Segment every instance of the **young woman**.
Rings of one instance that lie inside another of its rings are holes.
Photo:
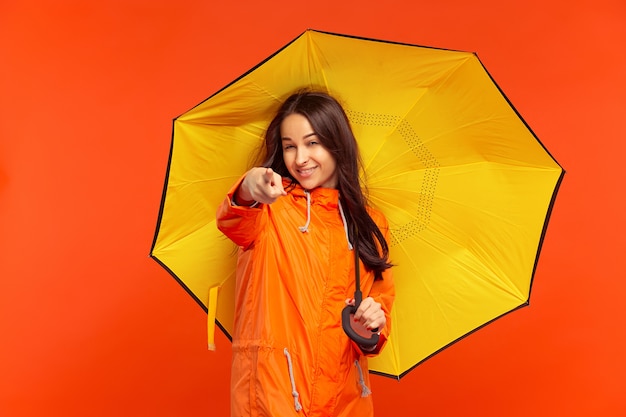
[[[381,352],[389,333],[394,291],[387,246],[388,226],[383,215],[367,205],[359,180],[360,161],[357,144],[344,111],[335,99],[324,93],[307,91],[294,94],[285,101],[268,127],[265,138],[265,160],[260,167],[252,168],[233,186],[217,213],[218,228],[239,246],[233,339],[233,356],[231,382],[231,416],[236,417],[253,416],[284,417],[292,415],[313,416],[373,416],[373,406],[370,394],[367,358]],[[348,338],[342,329],[341,318],[343,307],[354,302],[355,280],[354,246],[358,247],[361,287],[364,298],[353,318],[360,334],[379,333],[379,342],[375,347],[363,348]]]

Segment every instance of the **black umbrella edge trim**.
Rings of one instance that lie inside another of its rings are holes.
[[[208,308],[204,304],[184,283],[178,276],[154,255],[150,255],[152,259],[153,259],[171,275],[179,284],[191,298],[195,300],[205,313],[208,313]],[[215,323],[218,327],[228,339],[232,342],[232,337],[223,325],[216,318]]]
[[[499,319],[511,313],[529,305],[528,300],[517,307],[485,323],[451,342],[432,353],[414,365],[410,368],[398,375],[389,374],[377,371],[370,370],[370,374],[377,375],[387,377],[394,379],[398,381],[424,362],[435,356],[444,350],[459,342],[469,336],[481,329],[489,325]]]
[[[277,50],[257,64],[241,75],[218,90],[197,104],[187,110],[180,115],[175,118],[175,120],[188,112],[201,105],[240,80],[245,77],[270,60],[285,49],[296,41],[307,32],[304,32],[299,35]]]
[[[170,147],[168,156],[168,160],[166,168],[164,184],[161,197],[159,210],[157,220],[156,228],[153,239],[150,249],[150,255],[153,259],[157,260],[153,253],[158,237],[161,225],[166,197],[170,171],[173,154],[174,144],[174,124],[176,119],[174,119],[172,123],[171,137],[170,142]],[[158,263],[165,267],[161,262]],[[170,273],[174,274],[170,270]],[[170,269],[166,268],[168,271]]]
[[[498,90],[502,96],[506,101],[510,107],[515,113],[535,139],[544,150],[561,169],[564,173],[565,171],[563,167],[546,147],[543,143],[538,137],[533,130],[507,96],[483,63],[477,53],[473,52],[474,55],[479,63],[494,85]]]
[[[304,31],[290,41],[257,64],[241,75],[218,90],[180,115],[176,117],[176,119],[186,113],[201,105],[213,97],[248,75],[267,62],[303,36],[308,32],[313,32],[335,36],[360,40],[406,46],[416,47],[437,50],[455,52],[460,52],[468,53],[467,51],[416,44],[372,38],[354,35],[344,34],[327,31],[313,29],[309,28]]]
[[[547,233],[548,226],[556,200],[558,192],[562,183],[566,171],[562,169],[559,177],[555,186],[551,199],[550,203],[547,210],[544,223],[538,245],[537,249],[537,253],[533,267],[530,285],[529,294],[531,294],[533,286],[535,274],[537,268],[545,237]]]
[[[167,188],[174,147],[174,124],[177,119],[173,119],[172,126],[171,141],[164,183],[157,221],[156,228],[150,250],[150,257],[166,270],[197,303],[204,311],[206,313],[208,313],[208,309],[204,304],[184,283],[169,267],[154,255],[154,251],[160,230],[164,212],[164,208],[167,192]],[[222,324],[216,319],[215,323],[221,330],[228,339],[232,341],[232,337]]]
[[[306,31],[310,31],[330,35],[348,38],[366,41],[376,42],[404,46],[416,47],[434,50],[447,51],[454,52],[467,53],[469,52],[461,50],[446,48],[429,46],[427,45],[415,44],[404,42],[386,40],[373,38],[365,37],[354,35],[343,34],[327,31],[318,30],[314,29],[309,29]]]

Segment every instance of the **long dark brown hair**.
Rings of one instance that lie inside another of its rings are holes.
[[[366,268],[375,273],[375,279],[382,279],[382,272],[390,267],[388,245],[382,233],[367,211],[367,202],[361,184],[360,175],[362,164],[357,144],[348,119],[340,103],[325,92],[304,90],[291,95],[281,106],[268,127],[265,136],[265,159],[261,165],[271,168],[280,175],[289,178],[295,183],[284,162],[280,128],[283,121],[287,116],[296,113],[306,117],[321,143],[333,156],[336,162],[337,186],[342,205],[345,209],[345,214],[351,241],[358,245],[359,255]]]

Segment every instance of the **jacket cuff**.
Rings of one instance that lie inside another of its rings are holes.
[[[355,342],[351,340],[352,343],[355,349],[360,352],[365,356],[369,357],[373,357],[377,356],[385,345],[387,340],[386,336],[381,332],[379,335],[379,340],[376,346],[374,346],[371,350],[367,350],[367,349],[359,345]]]
[[[260,204],[258,201],[254,201],[251,205],[241,205],[236,201],[235,196],[243,181],[247,173],[238,179],[238,180],[231,188],[228,192],[227,195],[228,200],[231,207],[252,208],[256,207]]]

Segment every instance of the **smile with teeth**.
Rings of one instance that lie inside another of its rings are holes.
[[[312,167],[304,169],[299,169],[297,170],[299,174],[303,177],[308,177],[312,175],[315,169],[315,167]]]

